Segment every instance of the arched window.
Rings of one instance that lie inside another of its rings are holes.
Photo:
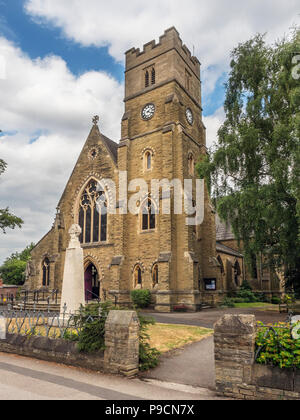
[[[151,73],[151,82],[153,86],[156,82],[156,75],[155,68],[152,68]]]
[[[152,156],[153,156],[151,151],[146,151],[144,155],[144,171],[150,171],[152,168]]]
[[[96,181],[92,180],[87,186],[81,196],[79,210],[79,224],[82,230],[80,238],[80,242],[84,244],[92,243],[105,242],[107,241],[107,200],[104,192],[98,190]]]
[[[194,176],[195,174],[195,164],[194,157],[192,153],[190,153],[188,157],[188,168],[189,174],[190,176]]]
[[[146,88],[149,87],[149,74],[148,69],[145,74],[145,86]]]
[[[158,284],[159,282],[159,275],[158,268],[158,264],[155,264],[152,269],[152,284],[154,289]]]
[[[154,205],[151,199],[147,199],[143,205],[142,208],[142,230],[144,231],[151,230],[155,229],[156,225],[156,210]]]
[[[140,266],[138,265],[137,265],[134,270],[134,286],[137,287],[137,286],[142,287],[142,282],[143,284],[142,277],[142,270]]]
[[[234,279],[236,286],[240,286],[240,277],[242,272],[240,266],[239,262],[237,260],[234,265]]]
[[[45,258],[42,264],[43,281],[42,279],[43,288],[44,287],[48,287],[50,284],[50,262],[48,258]]]
[[[224,266],[221,256],[220,258],[220,254],[217,258],[218,262],[220,266],[221,274],[224,274],[225,272]]]

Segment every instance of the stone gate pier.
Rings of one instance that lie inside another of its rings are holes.
[[[229,397],[236,399],[253,400],[300,400],[300,369],[282,369],[267,365],[255,364],[255,348],[257,329],[256,319],[254,315],[226,315],[215,324],[215,333],[214,337],[215,345],[215,357],[216,389],[218,396]]]

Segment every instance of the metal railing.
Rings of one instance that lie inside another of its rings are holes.
[[[85,292],[85,296],[86,302],[97,301],[99,304],[101,301],[101,297],[100,299],[99,294],[95,294],[95,293],[89,290],[86,290]],[[92,298],[89,297],[92,296]]]
[[[30,336],[45,337],[53,339],[73,339],[75,342],[85,324],[93,322],[101,319],[106,320],[107,314],[102,312],[100,305],[96,315],[89,315],[83,306],[75,313],[69,313],[65,304],[61,313],[52,313],[49,311],[37,311],[34,309],[30,311],[19,310],[15,310],[9,305],[8,309],[2,310],[0,308],[0,315],[6,319],[6,328],[8,334],[15,334],[23,336]]]
[[[39,289],[31,291],[26,290],[22,290],[19,298],[12,302],[9,302],[14,306],[18,306],[24,310],[25,310],[31,305],[46,303],[48,307],[51,305],[59,305],[60,295],[58,288],[50,291],[46,289]]]

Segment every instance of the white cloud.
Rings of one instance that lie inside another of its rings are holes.
[[[269,39],[273,41],[284,34],[294,24],[299,20],[299,0],[249,0],[244,2],[239,0],[154,0],[147,2],[136,0],[125,1],[121,0],[111,0],[107,2],[99,0],[27,0],[26,7],[27,12],[36,19],[48,22],[57,27],[61,28],[65,36],[83,45],[108,46],[110,54],[118,61],[123,61],[124,51],[132,47],[139,47],[154,38],[158,39],[165,29],[171,26],[176,26],[189,48],[195,47],[195,52],[203,64],[204,78],[203,83],[205,91],[210,92],[214,87],[216,81],[227,67],[229,60],[229,54],[233,47],[239,43],[248,39],[258,32],[269,32]]]
[[[13,251],[23,249],[29,242],[39,240],[51,226],[58,201],[92,124],[92,118],[96,113],[101,116],[100,128],[104,133],[118,142],[120,135],[120,122],[123,110],[123,86],[110,76],[102,72],[88,72],[77,78],[69,71],[66,64],[61,58],[52,56],[33,61],[6,39],[0,37],[0,56],[5,60],[6,70],[6,79],[0,81],[0,118],[1,128],[5,135],[0,138],[0,157],[8,163],[7,171],[0,177],[0,208],[10,205],[11,211],[26,221],[22,230],[9,231],[6,236],[0,233],[0,261]]]
[[[0,79],[0,129],[11,134],[0,138],[0,157],[7,161],[8,169],[0,178],[0,207],[10,205],[12,211],[25,220],[24,227],[0,236],[0,262],[13,251],[23,249],[29,242],[39,240],[52,224],[56,205],[91,125],[91,117],[98,113],[101,117],[101,131],[118,141],[123,107],[123,87],[114,78],[103,72],[89,72],[77,77],[70,72],[67,65],[60,57],[50,56],[43,59],[32,60],[13,44],[0,37],[1,74]],[[299,0],[250,0],[243,2],[236,0],[154,0],[150,2],[114,0],[107,2],[99,0],[26,0],[26,10],[35,20],[61,28],[64,36],[84,46],[108,46],[110,55],[117,61],[122,62],[126,50],[132,47],[140,47],[152,39],[158,39],[167,28],[174,25],[180,32],[183,40],[191,50],[195,47],[195,53],[202,63],[203,90],[205,95],[214,90],[216,82],[228,67],[230,50],[239,42],[247,40],[257,32],[269,32],[268,38],[273,41],[287,31],[299,18]],[[222,108],[213,115],[205,118],[209,147],[216,139],[216,133],[224,118]]]
[[[224,123],[225,119],[225,113],[223,107],[220,107],[214,114],[210,116],[202,118],[207,129],[206,133],[207,143],[207,147],[209,148],[213,147],[216,142],[217,144],[218,136],[218,131],[222,124]]]

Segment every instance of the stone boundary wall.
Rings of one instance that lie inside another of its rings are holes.
[[[28,337],[8,333],[5,340],[0,340],[0,352],[14,354],[62,364],[84,368],[99,371],[104,371],[104,352],[100,352],[97,354],[89,354],[79,353],[75,343],[62,339],[51,339],[44,337]]]
[[[0,352],[20,355],[46,361],[65,364],[71,366],[80,367],[96,371],[119,374],[131,377],[137,374],[139,370],[139,321],[136,312],[132,311],[111,311],[108,316],[106,323],[105,344],[105,351],[90,354],[88,353],[82,353],[78,351],[76,343],[62,339],[52,339],[44,337],[24,336],[6,333],[6,323],[4,318],[0,318]]]
[[[261,365],[255,363],[255,345],[257,329],[255,316],[251,315],[226,315],[215,324],[215,356],[216,388],[217,394],[221,396],[244,400],[300,400],[300,371],[291,369],[280,369],[276,367]]]

